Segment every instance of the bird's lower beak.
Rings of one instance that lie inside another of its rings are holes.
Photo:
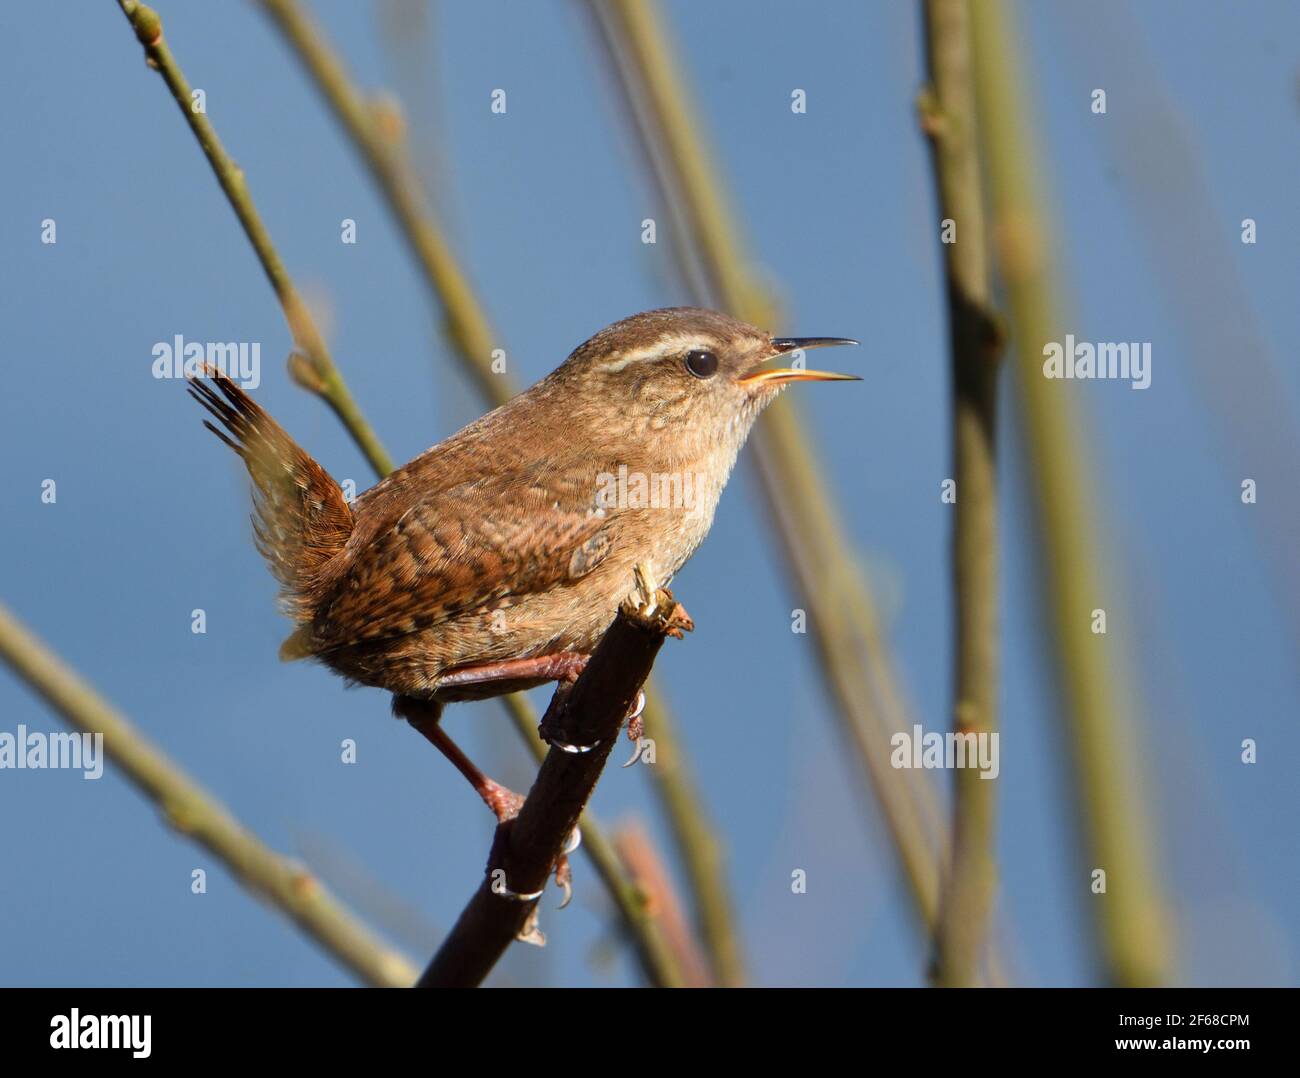
[[[803,381],[834,381],[861,380],[860,376],[840,373],[804,369],[785,368],[759,371],[737,379],[740,383],[749,385]]]
[[[859,376],[839,373],[793,368],[759,370],[737,380],[743,384],[756,385],[802,381],[836,381],[861,380]],[[812,337],[808,338],[773,338],[774,356],[792,352],[824,347],[847,345],[858,345],[858,341],[846,338]]]

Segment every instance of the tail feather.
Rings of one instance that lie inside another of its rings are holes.
[[[223,427],[224,431],[205,419],[204,425],[243,459],[254,485],[254,509],[252,520],[257,545],[279,584],[284,611],[301,623],[310,621],[331,560],[342,551],[353,529],[353,515],[338,484],[258,405],[236,383],[212,367],[204,367],[204,380],[190,379],[189,392]]]

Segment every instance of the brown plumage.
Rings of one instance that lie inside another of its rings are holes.
[[[845,377],[801,370],[761,371],[760,363],[796,348],[846,342],[829,339],[780,340],[716,311],[673,308],[634,315],[599,332],[538,384],[398,469],[348,505],[338,485],[237,385],[213,370],[189,390],[225,429],[205,424],[243,458],[254,484],[254,526],[258,545],[280,585],[284,608],[300,625],[281,650],[284,658],[314,657],[351,680],[431,703],[503,693],[575,673],[633,587],[633,567],[644,563],[665,585],[702,541],[741,445],[762,408],[791,380]],[[646,477],[651,502],[635,497],[636,477]],[[672,496],[655,503],[655,489]]]

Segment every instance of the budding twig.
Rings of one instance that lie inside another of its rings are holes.
[[[251,197],[244,172],[227,153],[205,112],[194,110],[191,88],[163,36],[161,19],[153,9],[135,0],[119,0],[119,5],[130,22],[144,50],[148,64],[159,72],[196,138],[244,230],[283,309],[293,340],[309,365],[309,371],[291,369],[300,385],[320,396],[331,407],[372,466],[381,476],[392,470],[393,463],[351,395],[308,308],[288,274]]]

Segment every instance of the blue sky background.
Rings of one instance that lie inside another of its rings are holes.
[[[114,4],[0,5],[0,39],[11,43],[0,79],[0,266],[1,599],[272,846],[302,857],[423,961],[477,883],[491,820],[453,770],[388,715],[387,696],[275,658],[286,627],[248,532],[246,480],[176,383],[151,378],[152,345],[174,338],[262,342],[261,402],[337,477],[369,486],[369,469],[328,411],[285,376],[289,337],[273,295],[193,139]],[[1300,9],[1288,4],[1019,4],[1053,193],[1057,263],[1071,289],[1068,326],[1078,339],[1152,341],[1153,387],[1078,386],[1105,520],[1099,521],[1141,693],[1140,734],[1183,983],[1297,983],[1300,904],[1296,830],[1297,709],[1296,460],[1300,126]],[[949,696],[948,515],[936,496],[948,466],[946,356],[931,171],[912,107],[921,79],[920,21],[912,3],[672,3],[665,6],[754,253],[787,305],[786,334],[855,335],[863,384],[796,390],[877,593],[916,714],[930,729],[946,726]],[[445,3],[396,22],[390,4],[319,2],[313,7],[363,87],[391,87],[405,99],[414,150],[522,384],[539,378],[598,327],[635,311],[680,301],[667,244],[641,245],[640,220],[659,214],[580,4]],[[708,541],[674,585],[699,627],[657,664],[727,849],[752,976],[758,984],[919,985],[926,960],[878,822],[828,711],[809,638],[789,632],[792,595],[742,463]],[[249,4],[163,0],[166,36],[249,185],[290,271],[323,312],[337,362],[395,458],[405,460],[481,413],[438,331],[439,317],[357,159],[267,21]],[[349,984],[349,977],[185,840],[116,775],[1,770],[0,984]],[[1029,484],[1010,398],[1003,452],[1005,666],[1000,828],[1001,900],[1024,984],[1094,983],[1086,867],[1079,863],[1036,562]],[[579,858],[574,907],[542,902],[548,949],[514,948],[498,981],[617,985],[635,980],[590,867]],[[499,778],[526,789],[531,771],[499,704],[457,706],[448,727]],[[606,774],[595,802],[605,820],[657,819],[640,769]],[[60,726],[7,670],[0,669],[0,731]],[[1242,507],[1237,485],[1257,477],[1261,505]],[[1259,763],[1239,762],[1241,738],[1258,739]],[[1258,221],[1259,243],[1239,243],[1241,218]],[[807,115],[790,113],[791,88],[808,90]],[[207,895],[190,894],[192,869],[209,870]],[[339,243],[341,219],[358,221],[359,243]],[[808,871],[808,894],[790,894],[791,869]],[[341,739],[357,739],[358,763],[339,763]],[[495,87],[508,90],[508,114],[488,112]],[[1105,118],[1087,107],[1097,86],[1109,92]],[[193,608],[207,610],[207,635],[190,633]],[[57,245],[39,243],[45,217],[57,220]],[[41,504],[43,479],[58,481],[58,504]]]

